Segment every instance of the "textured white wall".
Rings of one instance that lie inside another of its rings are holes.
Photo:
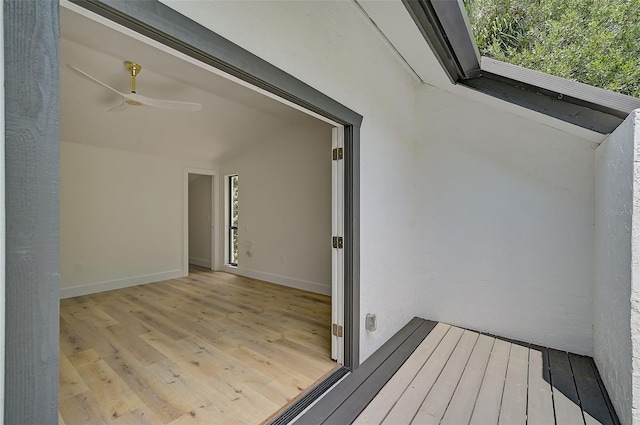
[[[638,361],[640,357],[638,352],[640,324],[638,320],[638,281],[639,263],[638,247],[640,232],[637,207],[639,203],[640,188],[635,182],[639,175],[638,151],[640,144],[640,119],[637,110],[597,148],[595,163],[595,197],[594,298],[593,302],[594,318],[593,328],[594,342],[594,358],[620,419],[623,424],[637,423],[639,418]],[[633,367],[633,388],[632,383],[632,363]]]
[[[632,134],[628,136],[633,138],[633,191],[632,202],[633,206],[631,236],[631,320],[630,324],[632,347],[632,424],[640,424],[640,109],[636,109],[626,120],[625,125],[629,125],[633,128]]]
[[[292,127],[258,141],[238,155],[220,164],[221,176],[238,174],[239,197],[238,201],[239,241],[238,268],[227,271],[329,295],[331,290],[331,126],[318,121],[317,125]],[[225,190],[223,185],[219,193],[224,197]],[[225,205],[224,199],[220,198],[220,206]],[[222,244],[219,253],[224,254],[224,248]],[[220,184],[227,185],[223,177]],[[220,259],[221,264],[225,263],[224,259]]]
[[[409,320],[415,314],[416,288],[410,263],[413,213],[410,199],[413,194],[411,176],[415,129],[414,98],[419,84],[353,2],[291,2],[285,1],[251,2],[181,1],[163,0],[167,5],[314,87],[364,116],[361,132],[361,324],[366,313],[373,312],[378,314],[378,331],[371,333],[361,330],[361,360],[365,359]]]
[[[583,354],[591,353],[591,316],[594,150],[590,142],[569,134],[434,88],[426,87],[420,93],[421,136],[417,147],[414,183],[416,208],[414,261],[417,267],[416,278],[420,283],[418,312],[421,316]]]
[[[206,164],[187,163],[162,157],[63,142],[61,146],[60,213],[60,284],[63,297],[115,288],[132,284],[151,282],[181,275],[183,256],[183,184],[185,166],[212,168]]]
[[[189,244],[189,262],[203,267],[211,268],[212,228],[212,177],[203,175],[190,174],[188,186],[188,222]]]

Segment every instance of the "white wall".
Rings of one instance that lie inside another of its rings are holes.
[[[418,311],[421,316],[531,342],[584,354],[591,353],[591,316],[594,150],[590,142],[560,131],[434,88],[426,87],[420,93],[421,134],[416,153],[414,198],[416,203],[414,261],[417,267],[416,280],[420,282]]]
[[[184,166],[211,167],[206,164],[196,164],[155,156],[63,142],[61,146],[60,215],[60,267],[61,297],[68,297],[181,276],[183,267],[183,210]]]
[[[238,155],[220,164],[221,176],[237,174],[239,190],[238,208],[239,220],[239,245],[238,268],[224,268],[231,272],[329,295],[331,290],[331,125],[319,122],[315,125],[294,126],[258,141]],[[225,190],[223,186],[219,192],[224,197]],[[224,199],[220,198],[220,205],[225,205]],[[221,185],[229,184],[222,178]],[[225,253],[222,244],[219,253]]]
[[[211,268],[212,248],[212,176],[208,176],[195,174],[189,174],[188,191],[188,205],[189,263],[203,267]]]
[[[163,0],[166,4],[307,83],[363,115],[361,134],[361,325],[367,312],[378,314],[379,328],[374,334],[361,329],[361,360],[365,359],[415,314],[586,354],[592,352],[591,314],[594,150],[586,139],[419,83],[352,2],[190,2]]]
[[[419,83],[410,73],[353,2],[221,2],[209,1],[191,2],[164,0],[166,4],[328,95],[364,116],[361,132],[361,300],[361,325],[366,314],[372,312],[378,314],[378,330],[371,334],[361,329],[361,360],[365,359],[400,328],[406,324],[415,313],[416,290],[413,272],[408,262],[408,250],[395,247],[407,247],[412,235],[412,213],[410,199],[413,194],[411,176],[415,129],[414,100]]]
[[[640,232],[637,207],[640,199],[640,189],[636,182],[640,171],[638,151],[640,144],[640,115],[637,110],[596,149],[595,201],[594,292],[594,322],[593,326],[594,344],[594,358],[620,419],[623,424],[639,423],[640,415],[637,410],[640,406],[640,357],[638,337],[640,330],[640,318],[638,314],[638,277],[640,257],[638,251]]]

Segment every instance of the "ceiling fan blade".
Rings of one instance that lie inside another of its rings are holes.
[[[109,112],[117,112],[126,110],[131,106],[146,106],[170,110],[193,112],[198,111],[202,109],[202,105],[198,103],[166,100],[156,99],[140,95],[134,92],[128,93],[122,93],[110,86],[95,78],[83,71],[73,65],[67,64],[68,67],[75,72],[91,81],[104,87],[116,93],[125,99],[122,104],[110,109]],[[132,80],[136,77],[132,74]]]
[[[83,71],[74,66],[67,64],[68,67],[75,72],[84,77],[120,95],[124,97],[124,94],[104,83],[95,78]]]
[[[154,99],[134,93],[122,95],[126,99],[134,102],[138,102],[146,106],[170,110],[193,112],[198,111],[202,109],[202,105],[198,103],[177,101]]]
[[[109,109],[108,110],[107,112],[121,112],[126,110],[130,108],[130,105],[125,102],[123,102],[123,103],[119,105]]]

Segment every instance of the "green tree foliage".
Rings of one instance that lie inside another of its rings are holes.
[[[231,176],[231,226],[236,228],[232,232],[231,251],[231,255],[230,262],[236,264],[238,263],[239,245],[238,227],[239,225],[239,213],[238,215],[239,207],[239,197],[238,176]]]
[[[498,60],[640,98],[640,0],[464,0],[476,40],[481,54]]]

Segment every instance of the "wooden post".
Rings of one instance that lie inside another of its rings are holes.
[[[6,231],[6,295],[5,402],[4,421],[8,424],[53,424],[58,422],[58,376],[59,250],[58,226],[59,218],[59,45],[58,0],[25,1],[17,0],[3,0],[5,84],[5,137]]]

